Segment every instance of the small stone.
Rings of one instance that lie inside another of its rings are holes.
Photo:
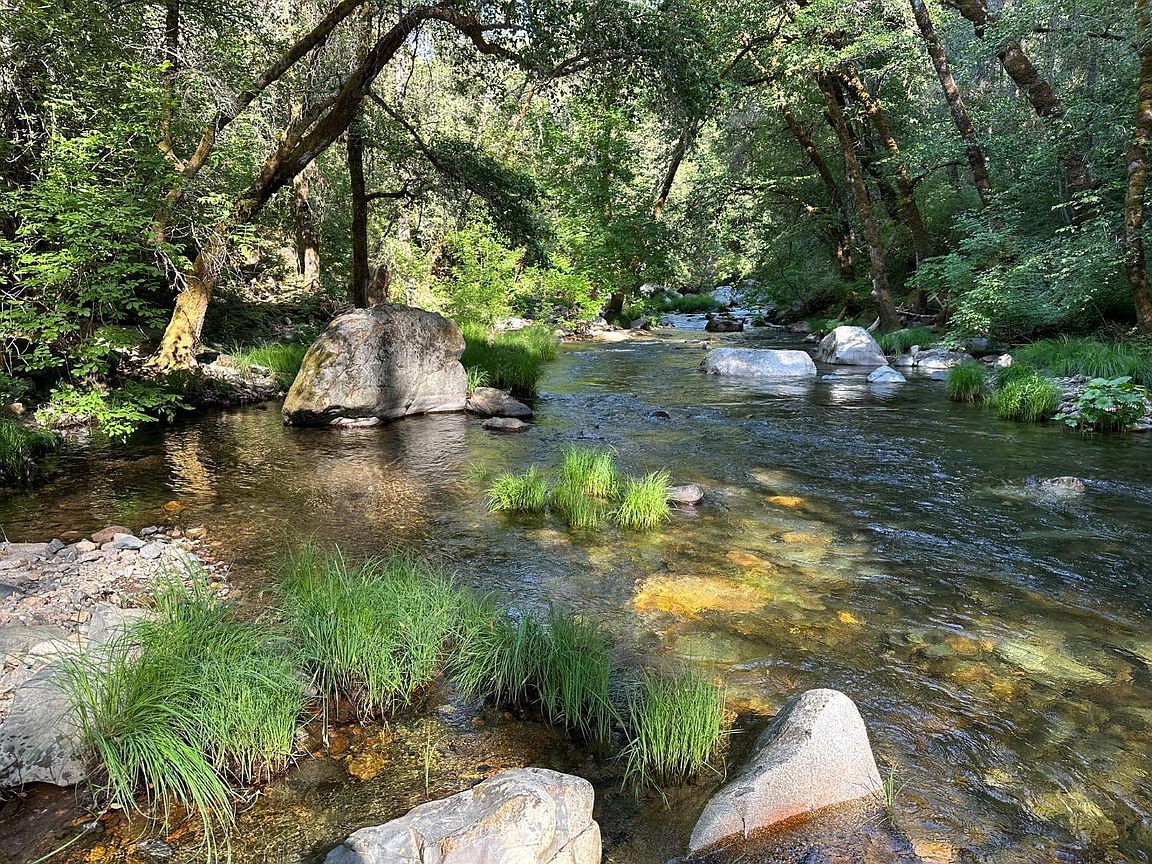
[[[897,370],[889,366],[881,366],[868,375],[867,382],[875,384],[887,384],[906,383],[907,380],[905,376]]]
[[[149,543],[140,548],[140,557],[147,560],[154,560],[159,558],[162,554],[163,546],[158,543]]]
[[[208,533],[206,528],[202,527],[193,527],[186,529],[185,534],[187,538],[195,540],[204,538]]]
[[[74,544],[73,548],[79,553],[85,553],[93,551],[98,548],[98,544],[90,540],[85,539]]]
[[[172,847],[159,838],[150,838],[139,842],[135,845],[134,850],[138,856],[150,864],[167,861],[171,859],[174,853]]]
[[[112,548],[119,550],[137,550],[141,548],[145,545],[145,541],[131,534],[125,533],[121,533],[114,536],[112,543]]]
[[[149,537],[160,532],[160,527],[153,525],[144,528],[139,532],[139,536],[144,538]]]
[[[482,426],[486,430],[498,432],[523,432],[530,428],[529,424],[514,418],[493,417],[483,421]]]
[[[94,533],[91,537],[92,542],[98,545],[102,545],[113,541],[117,534],[123,534],[132,535],[133,532],[127,527],[116,525],[110,525]]]
[[[49,555],[55,555],[66,547],[66,544],[58,538],[51,541],[47,544],[46,550]]]
[[[696,484],[686,484],[669,487],[668,498],[670,502],[689,505],[699,504],[703,498],[705,493],[703,488]]]

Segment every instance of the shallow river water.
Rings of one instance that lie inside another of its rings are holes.
[[[466,580],[522,605],[556,603],[600,616],[621,638],[633,660],[666,667],[690,662],[722,679],[735,705],[767,715],[804,688],[826,685],[844,690],[859,704],[885,770],[895,771],[903,823],[916,836],[980,862],[1148,862],[1152,856],[1152,436],[1078,436],[1059,428],[1001,422],[985,408],[948,403],[940,383],[923,380],[881,390],[864,382],[866,370],[820,369],[836,379],[790,384],[724,380],[699,374],[700,334],[673,330],[646,341],[565,346],[542,381],[535,428],[523,435],[496,437],[462,414],[414,418],[375,428],[336,431],[285,429],[275,406],[216,414],[143,436],[130,447],[75,456],[47,486],[0,501],[0,526],[11,540],[41,540],[114,522],[136,527],[173,521],[207,527],[242,592],[260,586],[264,567],[290,540],[308,535],[365,554],[397,545],[448,558]],[[710,490],[704,507],[676,513],[666,530],[646,537],[612,531],[581,536],[547,520],[514,520],[486,513],[484,475],[500,470],[553,465],[561,445],[579,437],[613,448],[628,471],[670,470],[676,482],[698,482]],[[413,802],[386,796],[380,779],[308,777],[324,770],[306,765],[268,794],[246,844],[282,849],[285,862],[320,854],[351,828],[392,818]],[[689,812],[651,844],[609,843],[609,860],[637,864],[665,861],[685,845]],[[1087,480],[1082,494],[1048,493],[1029,480],[1065,475]],[[542,736],[525,750],[555,764],[558,744]],[[415,763],[396,763],[392,782],[418,784]],[[494,742],[471,741],[478,771],[498,762],[481,751]],[[358,782],[376,783],[372,795],[346,791]],[[751,333],[726,338],[733,344],[760,344]]]

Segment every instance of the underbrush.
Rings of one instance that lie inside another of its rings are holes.
[[[249,371],[254,365],[268,369],[285,389],[289,388],[298,373],[309,344],[300,342],[265,342],[259,344],[234,348],[228,353],[237,367],[244,371]]]
[[[948,374],[946,386],[949,397],[953,402],[972,403],[979,401],[983,397],[987,376],[984,366],[978,363],[964,363],[952,368]]]
[[[558,341],[553,332],[541,325],[535,325],[516,331],[494,332],[477,325],[465,325],[462,330],[466,346],[461,359],[472,381],[483,372],[486,376],[487,385],[510,390],[519,396],[532,396],[543,371],[543,364],[557,357]]]
[[[924,326],[917,326],[878,334],[876,340],[885,354],[889,356],[900,355],[906,353],[914,346],[927,347],[937,340],[936,335],[932,329]]]
[[[1089,337],[1065,337],[1043,340],[1026,345],[1012,352],[1015,362],[1043,369],[1058,377],[1083,376],[1108,379],[1128,376],[1137,385],[1152,386],[1152,343],[1146,340],[1136,340],[1128,342],[1107,342]]]
[[[0,412],[0,485],[29,483],[38,472],[40,461],[58,450],[60,445],[60,439],[49,430],[22,422]]]

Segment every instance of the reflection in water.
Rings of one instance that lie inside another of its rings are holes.
[[[532,433],[494,437],[460,414],[413,418],[363,430],[284,429],[276,410],[249,409],[213,416],[143,437],[129,450],[83,454],[45,488],[0,502],[0,526],[14,539],[35,539],[119,521],[134,527],[176,519],[205,526],[247,565],[236,571],[239,587],[257,585],[286,537],[315,536],[366,554],[401,543],[454,560],[464,579],[526,605],[558,602],[597,614],[652,665],[695,662],[723,679],[734,702],[767,713],[807,686],[838,686],[859,702],[882,760],[896,769],[906,798],[908,831],[924,842],[967,849],[978,862],[1147,861],[1152,844],[1152,786],[1147,755],[1152,739],[1152,564],[1152,440],[1135,436],[1079,437],[1055,428],[1003,423],[981,407],[949,404],[938,383],[921,380],[881,390],[865,383],[866,370],[838,370],[834,379],[777,386],[705,376],[696,371],[703,352],[676,336],[651,343],[568,347],[548,372]],[[677,482],[699,482],[711,491],[702,508],[677,512],[669,529],[654,536],[573,534],[545,519],[513,520],[485,513],[481,474],[555,464],[558,447],[577,438],[605,442],[629,471],[671,470]],[[380,820],[395,813],[357,811],[364,796],[341,797],[347,810],[303,833],[295,817],[283,819],[280,840],[324,846],[342,825]],[[1029,477],[1084,476],[1088,489],[1077,495],[1046,496]],[[625,861],[664,862],[684,838],[671,837],[664,847],[630,843]],[[277,841],[277,831],[265,826],[253,843]],[[187,507],[175,517],[162,508],[172,499]],[[308,806],[295,801],[300,819],[312,819]]]

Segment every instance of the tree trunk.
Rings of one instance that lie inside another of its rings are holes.
[[[306,291],[313,292],[320,290],[320,240],[310,199],[310,168],[299,173],[293,180],[293,214],[297,259],[297,269],[302,285]]]
[[[857,278],[853,256],[854,234],[846,201],[839,184],[807,131],[789,110],[781,108],[781,114],[788,128],[822,180],[834,215],[832,227],[830,231],[834,256],[841,280],[847,283],[854,282]]]
[[[1142,333],[1152,333],[1152,292],[1150,288],[1143,234],[1149,141],[1152,136],[1152,44],[1149,40],[1149,0],[1137,0],[1136,7],[1137,31],[1137,44],[1140,60],[1137,101],[1133,136],[1127,150],[1127,178],[1125,200],[1125,261],[1127,277],[1135,308],[1138,328]]]
[[[915,19],[938,77],[956,129],[965,144],[965,152],[975,186],[982,206],[987,206],[991,196],[991,186],[985,157],[950,67],[943,45],[938,37],[925,0],[910,0]]]
[[[852,96],[860,102],[879,136],[893,164],[896,184],[899,196],[899,208],[904,224],[912,236],[916,267],[920,267],[931,254],[931,242],[915,197],[914,185],[902,158],[899,146],[892,132],[880,102],[866,88],[856,72],[849,70],[838,74],[838,78]]]
[[[886,331],[900,328],[900,321],[891,298],[884,251],[878,225],[873,212],[868,192],[855,154],[853,138],[844,118],[839,96],[833,81],[822,77],[819,82],[827,103],[828,115],[840,144],[845,164],[845,172],[853,189],[855,204],[869,252],[873,288],[872,296],[878,308],[880,320],[880,330]]]
[[[695,133],[694,128],[686,127],[681,133],[673,149],[670,161],[663,177],[653,205],[652,215],[655,220],[660,220],[680,167],[692,143]]]
[[[350,125],[346,135],[348,168],[351,188],[351,210],[352,258],[350,293],[351,301],[356,308],[366,308],[368,304],[368,291],[370,276],[368,256],[368,201],[364,175],[364,143],[358,120]]]
[[[152,364],[164,371],[192,367],[195,363],[195,355],[199,342],[207,309],[220,273],[225,266],[227,257],[226,225],[216,227],[201,248],[189,273],[184,275],[184,286],[178,295],[173,313],[156,354],[152,359]]]

